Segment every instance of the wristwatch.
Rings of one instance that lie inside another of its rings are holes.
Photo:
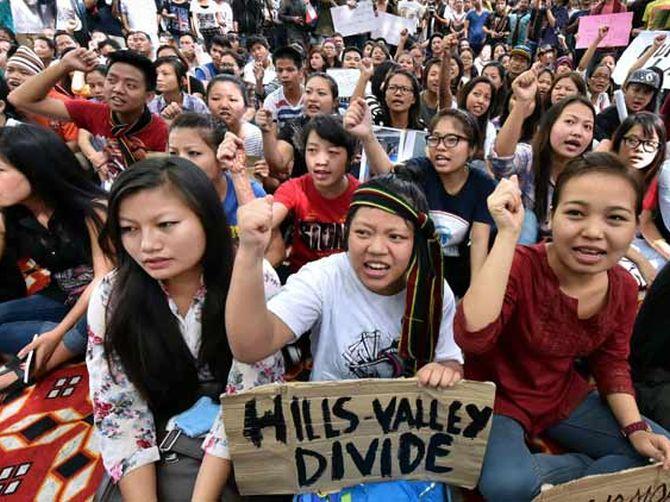
[[[629,438],[629,436],[635,432],[642,431],[651,432],[651,428],[647,422],[643,420],[641,420],[630,424],[626,426],[621,429],[621,433],[625,438]]]

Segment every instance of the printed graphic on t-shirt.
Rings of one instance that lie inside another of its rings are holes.
[[[451,213],[441,211],[431,210],[429,214],[434,223],[436,231],[440,239],[440,243],[445,256],[456,257],[460,256],[458,247],[468,236],[469,225],[467,221],[460,217]]]
[[[328,222],[300,221],[298,225],[299,234],[302,241],[312,250],[321,252],[325,251],[344,249],[344,223],[338,223]]]
[[[347,347],[342,357],[346,363],[348,370],[357,378],[393,378],[402,376],[403,365],[398,355],[398,345],[396,340],[378,330],[361,333],[358,340]]]
[[[199,28],[202,30],[209,30],[218,28],[218,22],[217,24],[215,13],[205,13],[197,12],[196,16],[198,23]]]

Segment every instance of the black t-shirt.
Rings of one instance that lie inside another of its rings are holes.
[[[470,280],[470,258],[469,251],[470,231],[474,222],[484,223],[493,227],[494,223],[487,206],[487,198],[495,188],[495,181],[486,173],[480,169],[470,167],[467,180],[457,195],[452,195],[446,192],[439,176],[428,157],[410,159],[397,171],[400,176],[409,177],[416,181],[422,189],[427,199],[431,216],[441,243],[445,264],[445,277],[455,295],[461,297],[466,293]]]
[[[670,372],[670,317],[668,313],[670,306],[670,262],[660,271],[647,293],[636,320],[631,341],[631,354],[630,359],[634,380],[638,382],[648,380],[657,368]]]
[[[31,212],[22,208],[12,207],[6,213],[6,245],[9,253],[18,260],[25,259],[32,259],[40,267],[48,270],[51,274],[51,282],[47,289],[39,292],[59,301],[65,301],[69,293],[61,287],[68,281],[75,279],[71,271],[83,267],[92,268],[92,255],[90,245],[90,237],[83,218],[80,222],[72,222],[63,217],[58,210],[53,213],[46,228],[37,221]],[[81,275],[81,269],[76,273]]]

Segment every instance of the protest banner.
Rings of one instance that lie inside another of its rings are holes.
[[[610,474],[591,476],[568,483],[559,485],[542,492],[533,502],[662,502],[670,500],[670,472],[664,471],[660,465],[652,465]]]
[[[389,45],[398,45],[400,40],[400,34],[403,29],[407,29],[409,34],[415,34],[417,23],[416,19],[409,19],[394,15],[382,12],[379,11],[375,27],[371,32],[371,39],[384,38]]]
[[[370,32],[378,24],[371,1],[360,1],[354,9],[346,5],[334,7],[330,9],[333,22],[334,30],[344,36],[348,36]]]
[[[335,490],[365,482],[401,479],[438,481],[473,488],[478,481],[492,420],[495,387],[492,383],[462,382],[447,390],[419,386],[416,379],[362,379],[331,382],[316,382],[261,386],[244,393],[222,397],[224,420],[237,485],[242,495],[294,493]]]
[[[624,13],[597,15],[580,17],[579,22],[576,49],[587,48],[597,37],[600,26],[609,26],[609,32],[597,47],[620,47],[628,45],[632,28],[633,12],[626,12]]]
[[[631,67],[652,44],[654,37],[661,34],[668,35],[667,31],[644,31],[635,37],[619,59],[612,75],[612,78],[617,85],[623,85]],[[654,66],[667,73],[670,68],[670,37],[666,37],[664,43],[656,50],[643,67],[646,68]],[[670,78],[663,78],[663,87],[670,90]]]
[[[326,70],[328,75],[330,75],[336,82],[338,86],[338,93],[340,98],[350,98],[354,91],[360,75],[360,70],[356,69],[348,69],[330,68]]]

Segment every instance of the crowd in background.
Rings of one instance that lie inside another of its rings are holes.
[[[85,357],[106,477],[100,492],[130,500],[237,499],[219,397],[266,383],[417,376],[423,385],[448,388],[463,378],[497,383],[496,409],[478,492],[488,500],[530,500],[546,485],[644,464],[651,458],[670,466],[670,317],[670,162],[666,161],[670,103],[665,65],[670,6],[666,0],[495,0],[372,0],[372,9],[411,20],[395,45],[363,33],[344,37],[334,29],[331,7],[359,8],[357,0],[0,0],[0,355],[0,394],[7,401],[53,369]],[[626,47],[601,47],[611,28],[603,24],[587,47],[577,48],[580,17],[633,12],[630,41],[654,31],[642,55],[626,67],[619,86],[612,77]],[[422,148],[400,163],[378,132],[417,131]],[[403,483],[407,493],[449,497],[450,487],[420,481]],[[539,434],[563,448],[551,455],[531,453],[526,441]],[[358,72],[356,87],[345,91],[335,68]],[[399,487],[392,482],[369,486],[381,499]],[[191,437],[182,430],[195,421],[201,427]],[[166,462],[169,454],[192,462]],[[21,364],[34,351],[33,367]]]

